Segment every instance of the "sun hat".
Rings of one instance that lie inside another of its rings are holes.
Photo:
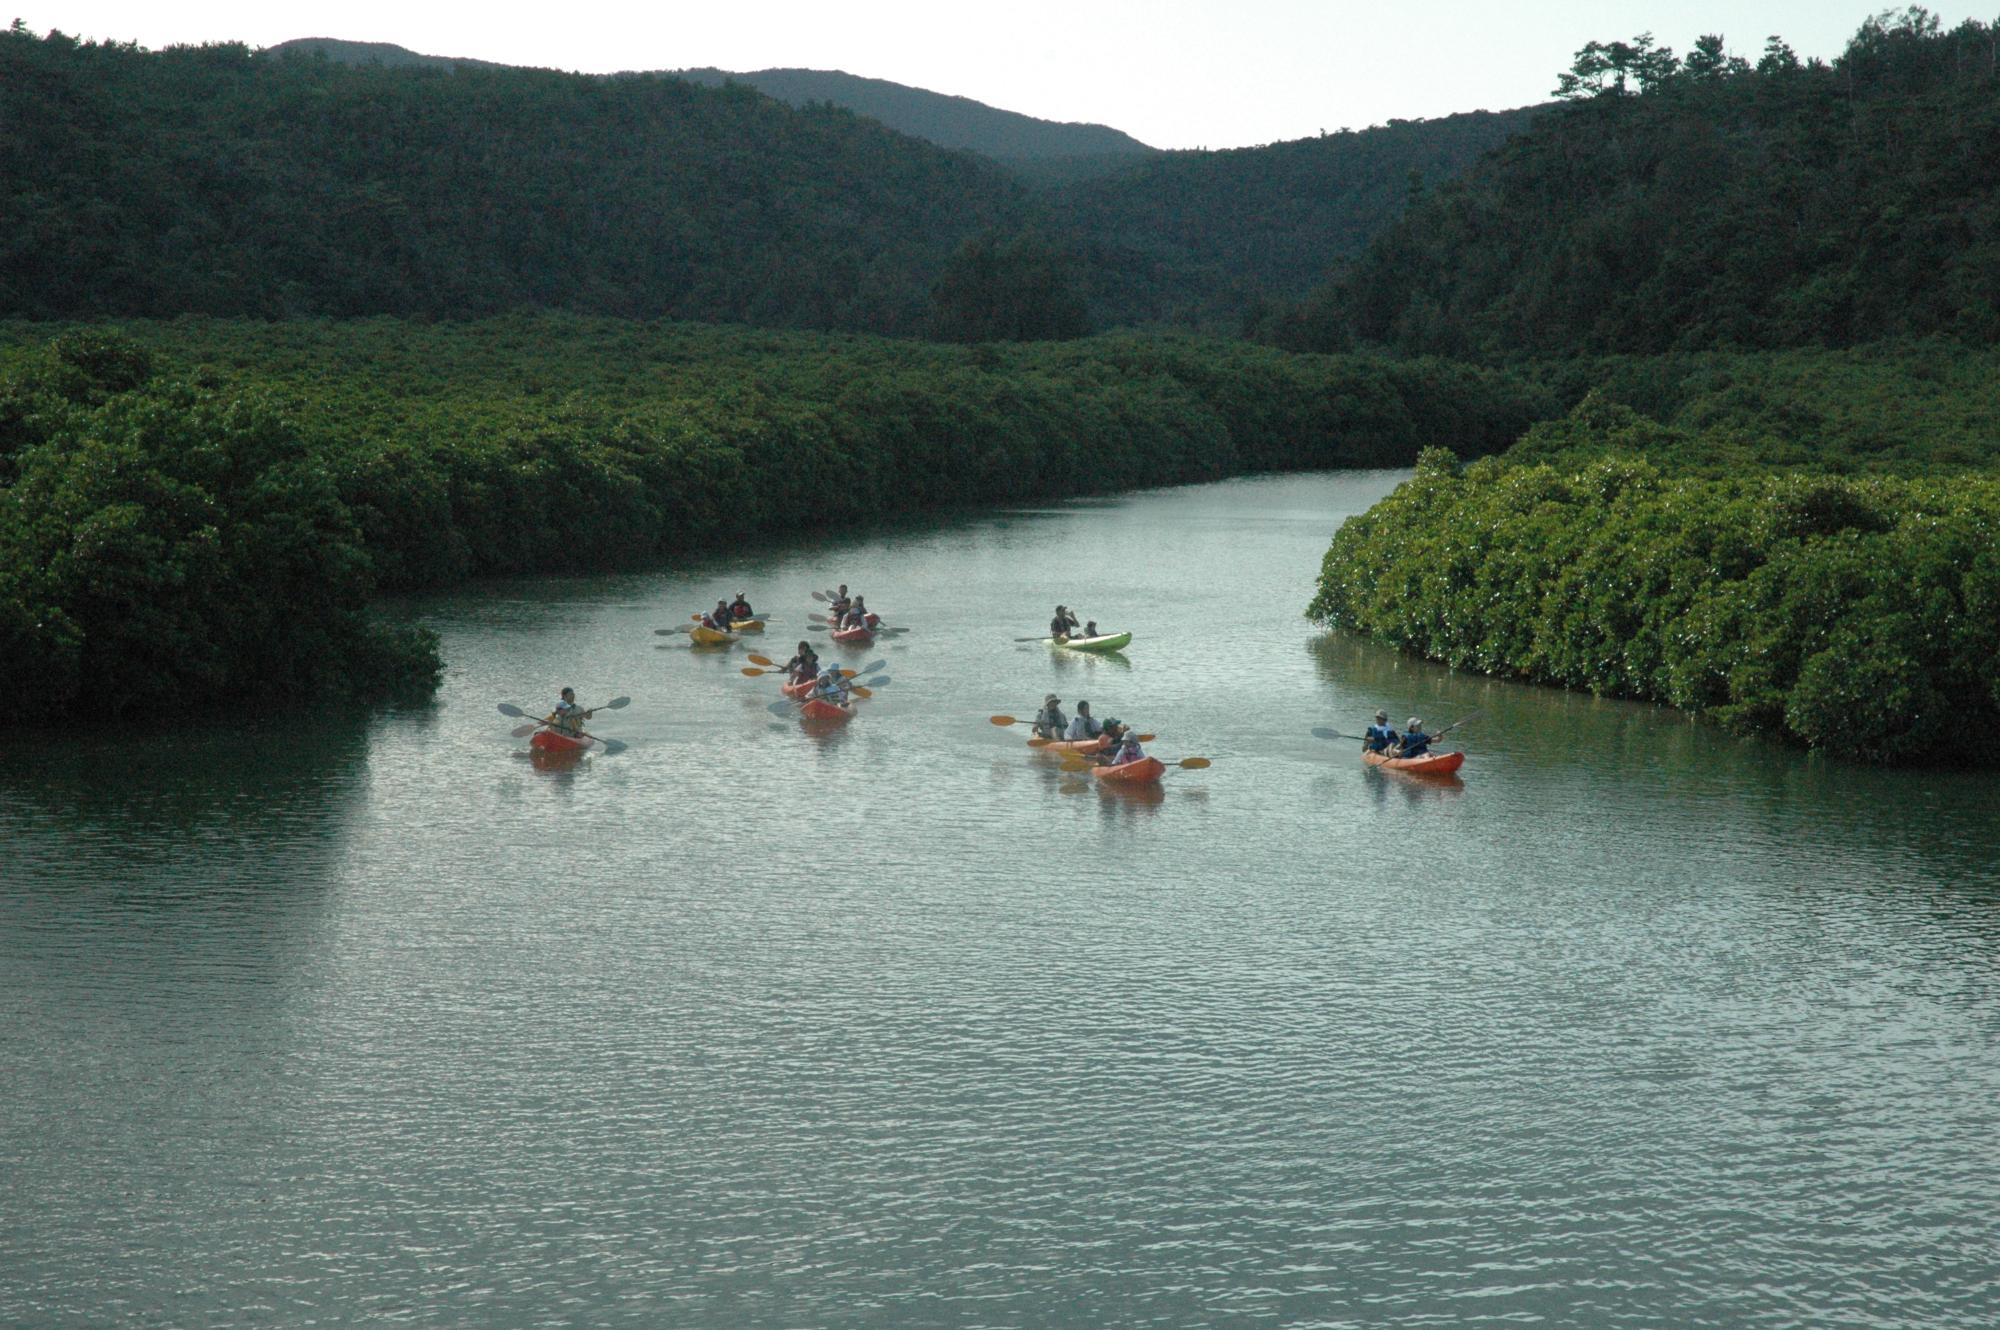
[[[1375,721],[1387,723],[1388,718],[1385,710],[1378,709],[1375,715]]]
[[[1408,728],[1416,729],[1420,729],[1423,723],[1421,719],[1413,716],[1407,723]]]

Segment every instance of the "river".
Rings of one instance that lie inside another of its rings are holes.
[[[1988,1327],[2000,1322],[2000,879],[1994,775],[1862,770],[1722,734],[1670,712],[1461,675],[1315,630],[1300,618],[1331,531],[1399,478],[1356,473],[1243,480],[746,549],[668,574],[492,584],[404,607],[441,632],[450,668],[435,707],[257,723],[219,732],[0,747],[0,1325],[862,1327],[1305,1326]],[[782,660],[821,588],[844,580],[908,633],[874,648],[891,679],[845,729],[819,734],[765,711],[776,690],[741,674],[744,651],[698,653],[653,631],[739,590],[777,616],[766,645]],[[1214,760],[1135,796],[1072,781],[989,715],[1029,716],[1048,690],[1158,733],[1154,753]],[[1385,776],[1310,728],[1358,729],[1378,705],[1440,724],[1474,711],[1459,781]],[[552,770],[529,762],[495,703],[547,708],[560,685],[634,700],[591,726],[630,747]],[[1027,643],[1059,600],[1137,637],[1123,659],[1064,657]]]

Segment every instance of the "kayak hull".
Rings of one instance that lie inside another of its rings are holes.
[[[1064,650],[1090,652],[1109,652],[1121,650],[1133,640],[1130,632],[1086,638],[1070,638],[1060,642],[1053,638],[1043,639],[1051,647]]]
[[[1143,784],[1160,782],[1166,771],[1166,765],[1158,759],[1148,757],[1116,766],[1091,768],[1091,774],[1099,780],[1119,784]]]
[[[747,620],[734,620],[731,625],[731,630],[737,633],[750,632],[763,632],[766,623],[760,619],[749,619]]]
[[[875,635],[873,631],[865,626],[847,629],[836,630],[831,633],[832,640],[845,645],[864,645],[872,643]]]
[[[851,703],[844,706],[816,698],[809,698],[801,704],[801,715],[810,720],[839,722],[851,719],[855,712],[855,708]]]
[[[542,729],[535,732],[530,739],[530,747],[535,750],[550,753],[580,752],[589,749],[591,740],[561,734],[550,729]]]
[[[722,631],[698,624],[690,629],[690,636],[694,644],[708,646],[727,645],[738,641],[736,633]]]
[[[1037,751],[1058,754],[1071,754],[1088,755],[1103,751],[1110,744],[1108,739],[1101,737],[1096,739],[1083,741],[1056,741],[1044,743],[1029,742]]]
[[[807,680],[797,683],[780,683],[780,689],[783,695],[796,700],[807,697],[816,685],[816,680]]]
[[[1366,765],[1421,775],[1446,775],[1458,771],[1465,761],[1465,754],[1462,750],[1449,753],[1431,754],[1416,758],[1389,758],[1377,753],[1363,752],[1362,759]]]

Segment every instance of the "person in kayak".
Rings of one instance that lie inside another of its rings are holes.
[[[1077,714],[1070,722],[1064,737],[1071,742],[1088,742],[1101,736],[1105,729],[1090,714],[1090,704],[1086,701],[1080,700],[1077,704]]]
[[[730,616],[733,621],[742,621],[754,619],[755,615],[751,606],[743,592],[739,592],[733,603],[728,608]]]
[[[1373,723],[1364,731],[1364,750],[1370,752],[1385,752],[1390,746],[1401,744],[1401,736],[1389,725],[1386,711],[1378,709]]]
[[[1079,622],[1067,607],[1059,604],[1051,621],[1050,635],[1056,642],[1062,642],[1067,640],[1071,630],[1079,626]]]
[[[827,670],[818,676],[812,695],[815,699],[837,705],[847,705],[850,695],[850,686],[847,679],[837,670]]]
[[[863,626],[874,628],[879,622],[879,617],[870,612],[865,605],[865,597],[858,594],[854,597],[851,613],[859,622]]]
[[[1084,639],[1093,639],[1102,635],[1093,620],[1086,623],[1080,636]]]
[[[1105,722],[1105,732],[1112,737],[1113,742],[1099,755],[1099,766],[1120,766],[1142,760],[1145,755],[1136,735],[1119,720],[1112,718]]]
[[[1411,717],[1401,741],[1400,757],[1411,758],[1426,756],[1434,737],[1423,732],[1421,718]]]
[[[816,678],[819,672],[819,661],[809,642],[803,640],[798,643],[797,652],[784,666],[792,682],[796,684]]]
[[[829,602],[830,612],[836,618],[844,614],[851,604],[847,584],[840,584],[835,593]]]
[[[1067,731],[1068,723],[1061,710],[1060,700],[1054,693],[1045,696],[1044,704],[1032,723],[1033,732],[1036,737],[1053,740],[1063,739]]]
[[[579,737],[582,733],[582,726],[593,713],[578,706],[573,688],[565,687],[560,691],[559,702],[541,724],[568,737]]]

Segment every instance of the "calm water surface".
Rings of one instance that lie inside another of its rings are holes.
[[[1251,480],[746,553],[679,574],[487,587],[413,608],[443,634],[451,670],[435,708],[359,719],[323,717],[220,734],[0,750],[0,1326],[345,1326],[1644,1326],[1981,1327],[2000,1323],[2000,782],[1991,776],[1860,771],[1722,736],[1667,713],[1465,677],[1313,630],[1299,618],[1330,531],[1395,483],[1382,473]],[[846,730],[817,735],[766,714],[771,684],[651,632],[740,589],[778,614],[777,656],[803,632],[809,590],[841,579],[915,632],[875,649],[894,679]],[[1215,759],[1139,797],[1072,786],[989,714],[1029,715],[1047,690],[1159,732],[1156,754]],[[1385,777],[1307,730],[1359,727],[1378,704],[1439,723],[1479,707],[1462,782]],[[636,700],[592,727],[632,746],[555,771],[531,765],[493,704],[546,707],[561,684]],[[1007,640],[1040,629],[1057,599],[1138,637],[1124,659],[1071,658]]]

